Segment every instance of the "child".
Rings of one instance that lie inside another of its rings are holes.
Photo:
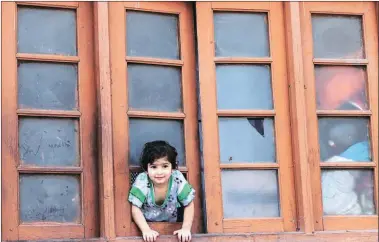
[[[178,207],[184,206],[184,216],[182,228],[174,232],[174,235],[177,235],[179,240],[183,242],[191,240],[191,229],[194,213],[194,209],[193,200],[195,195],[195,191],[187,181],[179,170],[176,170],[177,166],[176,157],[177,159],[177,150],[165,141],[153,141],[145,144],[140,158],[141,165],[144,171],[138,175],[130,191],[128,200],[132,205],[132,215],[133,219],[142,232],[144,241],[152,242],[156,240],[159,235],[157,231],[152,230],[146,222],[177,222],[177,211]]]

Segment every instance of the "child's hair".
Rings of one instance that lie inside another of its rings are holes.
[[[177,167],[177,163],[176,159],[177,157],[177,153],[176,149],[167,142],[165,141],[159,140],[155,140],[157,141],[148,142],[145,144],[142,152],[140,158],[140,163],[143,169],[146,171],[149,163],[151,164],[157,159],[164,158],[162,157],[167,157],[167,160],[171,163],[172,167],[172,169],[176,169]]]

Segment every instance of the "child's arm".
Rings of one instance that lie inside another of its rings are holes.
[[[190,241],[191,239],[191,229],[193,221],[194,213],[194,202],[192,201],[191,203],[187,205],[184,209],[184,216],[183,220],[182,229],[175,231],[174,234],[175,235],[177,234],[179,241],[184,242]]]
[[[144,241],[151,242],[157,241],[156,240],[159,235],[159,233],[158,232],[151,229],[147,223],[145,218],[141,210],[137,206],[133,205],[132,206],[132,216],[134,221],[137,225],[141,231],[143,236]]]

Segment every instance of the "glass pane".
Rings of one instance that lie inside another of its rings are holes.
[[[314,56],[316,58],[364,58],[364,46],[362,26],[362,16],[326,15],[312,14],[312,24]]]
[[[217,103],[218,109],[273,109],[271,81],[270,66],[268,65],[217,65],[216,69],[217,89]]]
[[[80,183],[78,176],[60,175],[30,175],[22,174],[20,177],[20,220],[23,222],[70,222],[79,223],[81,218]]]
[[[77,65],[67,64],[22,62],[18,65],[18,104],[19,108],[51,109],[56,110],[70,110],[77,109]]]
[[[18,25],[18,52],[25,53],[57,54],[66,55],[77,55],[76,40],[76,14],[75,10],[61,9],[37,8],[33,7],[18,7],[18,17],[17,21]]]
[[[366,162],[372,160],[369,133],[369,121],[365,118],[352,118],[345,117],[341,118],[319,118],[318,122],[319,128],[319,133],[320,155],[321,160],[328,162]]]
[[[219,118],[219,132],[220,158],[222,163],[239,163],[243,162],[248,163],[266,162],[269,163],[276,162],[275,145],[275,136],[273,119],[269,118]]]
[[[270,55],[268,33],[267,14],[265,13],[219,12],[215,12],[214,17],[215,51],[216,57],[231,57],[235,56],[244,57],[266,57]]]
[[[174,15],[162,14],[147,12],[127,11],[126,18],[126,22],[127,56],[138,56],[162,58],[175,59],[179,59],[178,26],[178,16]]]
[[[150,65],[132,64],[128,64],[128,81],[129,105],[130,109],[157,111],[181,111],[182,109],[181,74],[181,69],[176,67]]]
[[[280,217],[280,207],[278,187],[277,172],[276,170],[245,170],[247,171],[241,170],[224,170],[221,174],[224,218],[240,218],[263,217]]]
[[[374,202],[374,175],[371,170],[347,169],[345,170],[340,169],[336,170],[322,170],[322,191],[323,209],[325,215],[369,215],[376,214]]]
[[[317,108],[323,110],[368,110],[368,105],[366,91],[367,90],[366,83],[366,71],[364,67],[344,66],[315,66],[316,98],[317,96]]]
[[[135,118],[131,118],[129,123],[130,141],[130,152],[129,163],[135,165],[139,165],[139,158],[142,150],[145,143],[156,140],[164,140],[168,142],[176,148],[178,155],[177,160],[179,165],[184,166],[185,164],[185,158],[184,135],[183,122],[175,120],[145,119]]]
[[[79,138],[78,123],[76,119],[42,118],[21,118],[19,121],[19,155],[22,163],[26,165],[51,166],[79,166]]]

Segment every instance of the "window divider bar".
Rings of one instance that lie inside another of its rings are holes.
[[[168,66],[183,66],[184,62],[183,60],[177,60],[165,59],[157,58],[139,57],[131,57],[129,56],[124,59],[129,63],[138,64],[163,65]]]
[[[320,162],[320,167],[323,168],[374,168],[376,167],[376,163],[374,162],[362,162],[356,161],[354,162]]]
[[[316,112],[318,116],[356,116],[371,116],[372,114],[373,113],[369,110],[360,111],[358,110],[317,110]]]
[[[68,8],[75,9],[79,7],[79,3],[77,2],[43,2],[39,1],[35,2],[27,1],[17,1],[16,3],[17,5],[26,6],[46,7],[64,8]]]
[[[345,65],[349,66],[354,65],[366,65],[369,63],[368,59],[335,59],[317,58],[313,58],[313,63],[316,65]]]
[[[214,61],[216,64],[268,64],[272,63],[272,58],[270,57],[255,58],[247,57],[216,57],[215,56]]]
[[[216,114],[220,117],[271,117],[276,115],[275,110],[218,110]]]
[[[79,63],[80,59],[78,56],[69,56],[59,55],[43,54],[39,54],[21,53],[17,53],[16,56],[17,60],[22,61],[29,61],[48,62],[53,62],[72,63]]]
[[[83,172],[83,168],[81,167],[46,167],[28,166],[22,165],[17,168],[17,169],[20,173],[25,174],[80,174]]]
[[[19,109],[18,108],[17,113],[19,116],[36,116],[55,117],[79,117],[81,116],[81,112],[79,111],[71,111],[55,110],[51,110],[33,109]]]
[[[127,113],[129,117],[134,118],[156,118],[175,119],[183,119],[187,116],[183,113],[173,112],[160,112],[142,111],[128,111]]]
[[[277,169],[279,168],[279,164],[277,163],[264,163],[260,162],[262,163],[237,163],[227,164],[221,163],[220,166],[221,169],[255,169],[259,170],[268,169]]]

